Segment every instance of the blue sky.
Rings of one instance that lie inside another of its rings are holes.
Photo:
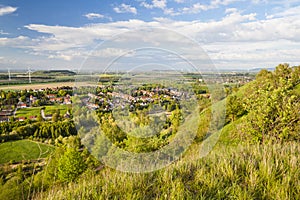
[[[138,61],[142,64],[141,58],[145,57],[144,64],[148,63],[152,59],[149,53],[133,51],[133,49],[149,46],[172,49],[190,60],[198,60],[197,55],[206,53],[218,69],[250,69],[256,67],[273,67],[280,63],[300,64],[300,1],[296,0],[285,1],[273,0],[207,0],[203,1],[187,0],[133,0],[115,1],[93,0],[46,1],[30,0],[1,0],[0,5],[0,68],[25,69],[29,66],[33,69],[64,69],[93,68],[97,63],[97,68],[103,68],[112,59],[119,56],[124,57],[124,62],[133,64]],[[129,31],[133,31],[132,36],[137,45],[131,45],[130,40],[119,43],[115,35],[122,39],[128,39],[129,34],[121,35]],[[160,32],[157,28],[162,28],[173,31],[189,39],[174,40],[177,34],[168,34],[164,31]],[[166,56],[161,62],[170,63],[168,59],[176,60],[171,56]],[[178,65],[182,63],[178,59],[171,64]],[[148,34],[144,31],[138,31],[142,28],[150,30]],[[199,46],[189,44],[191,40]],[[98,45],[104,42],[104,46]],[[100,62],[106,63],[100,66]],[[175,44],[170,45],[170,41]],[[184,45],[182,41],[187,41]],[[89,62],[85,62],[87,58]]]

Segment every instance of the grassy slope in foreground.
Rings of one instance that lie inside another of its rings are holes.
[[[0,158],[0,164],[2,164],[8,162],[12,160],[17,161],[34,159],[47,157],[46,156],[55,148],[51,146],[27,140],[22,140],[18,141],[8,142],[0,144],[0,153],[1,157]]]
[[[36,194],[35,199],[108,199],[298,199],[300,194],[299,187],[299,180],[300,172],[298,167],[300,158],[300,145],[294,142],[286,145],[249,145],[236,147],[234,151],[213,152],[202,159],[191,159],[186,162],[177,162],[161,170],[150,173],[143,173],[137,174],[120,172],[109,168],[105,168],[97,174],[91,171],[87,172],[80,177],[78,181],[69,184],[53,186],[50,190]]]

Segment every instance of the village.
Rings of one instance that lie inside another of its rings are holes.
[[[115,86],[114,90],[106,86],[99,87],[99,88],[96,94],[90,93],[86,96],[80,99],[84,106],[91,110],[99,110],[105,112],[109,112],[116,108],[124,109],[128,107],[130,111],[138,110],[142,110],[154,104],[159,104],[164,107],[165,111],[170,111],[174,110],[180,101],[189,99],[191,97],[187,91],[179,91],[178,89],[169,87],[169,88],[162,87],[157,85],[150,86],[142,86],[138,88],[132,88],[130,92],[126,91],[120,86]],[[209,98],[208,93],[205,97]]]
[[[71,87],[58,87],[56,88],[49,88],[34,90],[8,91],[0,91],[0,122],[35,120],[40,116],[44,120],[51,120],[55,111],[59,109],[63,118],[69,118],[71,115],[73,88]],[[95,90],[95,92],[90,92],[86,95],[81,95],[81,101],[84,106],[91,110],[99,110],[105,112],[111,111],[115,108],[119,107],[124,108],[128,105],[131,110],[147,108],[151,104],[155,103],[155,104],[159,103],[163,106],[165,106],[165,110],[172,110],[176,107],[175,105],[178,101],[189,98],[189,95],[187,91],[180,91],[175,88],[167,88],[155,86],[136,88],[129,93],[127,92],[121,91],[120,86],[115,86],[115,88],[111,88],[110,86],[101,86]],[[203,94],[203,96],[209,98],[209,94]]]
[[[41,116],[43,120],[51,120],[54,112],[58,109],[64,112],[63,117],[70,118],[70,111],[72,102],[71,98],[72,92],[72,87],[62,87],[60,88],[49,88],[34,90],[10,91],[1,91],[0,100],[0,122],[18,121],[33,120],[37,120],[38,117]],[[46,112],[49,111],[50,113]]]

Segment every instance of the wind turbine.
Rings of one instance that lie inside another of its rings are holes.
[[[9,83],[11,80],[11,75],[9,67],[8,69],[8,77]]]
[[[30,67],[28,67],[28,71],[25,73],[28,73],[29,83],[33,82],[31,80],[31,73],[34,71],[31,71]]]

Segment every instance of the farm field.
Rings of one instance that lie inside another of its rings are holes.
[[[53,88],[67,86],[73,87],[76,86],[94,86],[94,84],[87,82],[55,82],[51,83],[43,83],[33,84],[9,85],[4,85],[0,86],[0,90],[22,90],[27,89],[27,90],[31,89],[35,90],[36,89]]]
[[[54,150],[54,147],[44,144],[31,141],[27,140],[18,140],[20,141],[16,141],[8,142],[0,144],[0,153],[1,157],[0,158],[0,164],[6,163],[12,160],[15,161],[28,160],[40,158],[45,158],[50,152]]]
[[[74,86],[74,82],[56,82],[54,83],[42,83],[34,84],[10,85],[4,85],[0,86],[0,90],[15,90],[34,89],[32,90],[37,89],[50,88],[66,86]]]

